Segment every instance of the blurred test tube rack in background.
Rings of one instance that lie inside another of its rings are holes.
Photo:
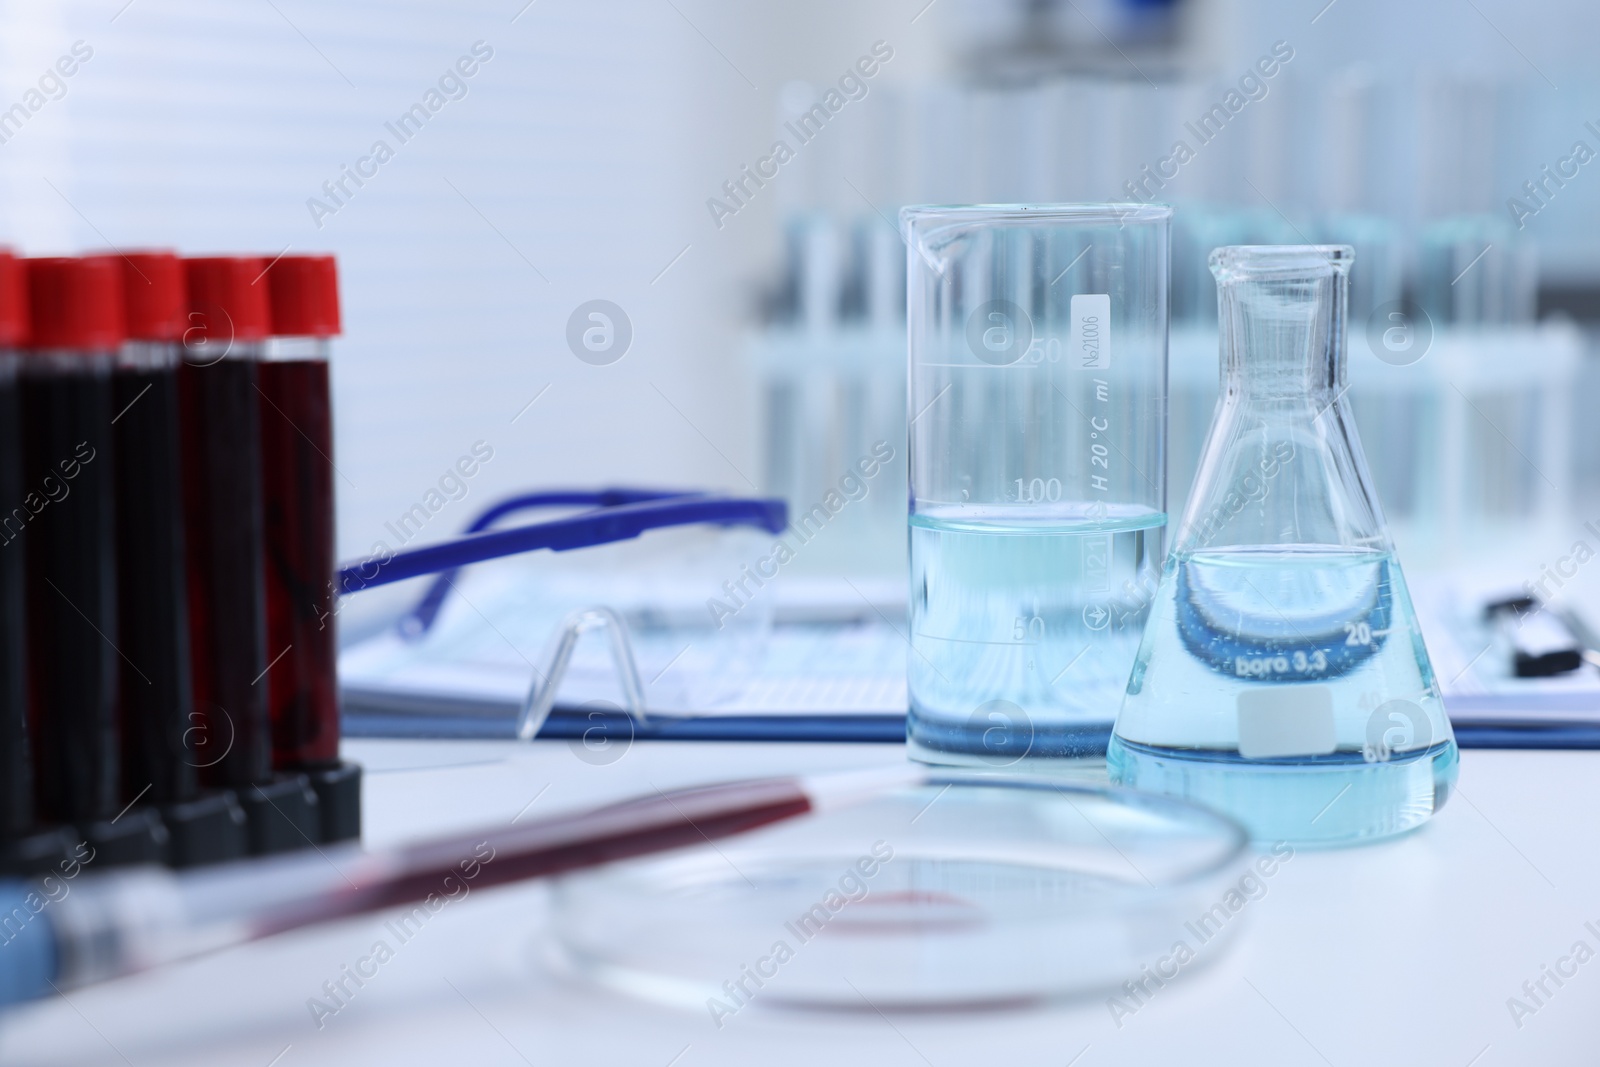
[[[903,575],[905,406],[904,248],[888,223],[902,204],[1149,199],[1174,203],[1168,507],[1183,508],[1217,390],[1216,290],[1204,261],[1214,246],[1247,243],[1347,243],[1356,247],[1349,320],[1351,394],[1375,483],[1402,549],[1448,565],[1548,542],[1600,498],[1600,451],[1573,433],[1574,417],[1600,389],[1590,335],[1561,314],[1538,319],[1541,263],[1529,234],[1513,225],[1503,203],[1535,110],[1526,85],[1484,76],[1385,78],[1361,67],[1314,81],[1286,61],[1229,123],[1202,145],[1189,129],[1238,78],[1176,77],[1156,83],[1083,72],[1045,75],[1012,84],[944,79],[915,88],[875,87],[833,149],[814,153],[783,208],[781,252],[745,353],[760,391],[764,489],[786,497],[797,517],[812,508],[876,439],[896,445],[896,468],[835,519],[837,529],[797,570]],[[1185,137],[1195,150],[1189,163],[1170,162],[1172,139]],[[1600,204],[1565,194],[1573,212],[1600,213]],[[1557,249],[1565,276],[1585,268]],[[1470,145],[1448,131],[1476,129]],[[1587,268],[1600,281],[1600,259]]]

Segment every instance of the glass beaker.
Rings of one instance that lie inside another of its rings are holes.
[[[908,247],[910,620],[908,748],[913,759],[994,766],[1100,756],[1127,681],[1159,575],[1165,532],[1165,441],[1170,207],[1141,204],[909,207],[900,214]]]
[[[1134,666],[1107,758],[1114,782],[1191,798],[1236,815],[1260,839],[1332,843],[1387,836],[1418,826],[1443,804],[1458,771],[1456,745],[1344,395],[1346,387],[1345,319],[1350,246],[1235,246],[1214,251],[1209,262],[1218,282],[1223,385],[1197,475]]]

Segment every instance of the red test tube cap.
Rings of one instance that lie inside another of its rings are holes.
[[[186,305],[184,272],[181,260],[175,253],[166,251],[139,251],[104,256],[118,271],[122,280],[128,338],[135,340],[172,342],[182,338],[186,325]]]
[[[284,255],[271,264],[267,271],[270,290],[273,335],[287,337],[330,337],[342,333],[341,326],[336,261],[334,255]]]
[[[23,261],[8,250],[0,250],[0,348],[11,348],[18,347],[25,343],[28,332],[28,310],[26,280],[26,271]]]
[[[126,333],[121,273],[104,257],[51,257],[25,259],[30,323],[28,346],[35,349],[115,350],[123,343]]]
[[[225,347],[232,342],[255,342],[265,340],[271,330],[267,282],[263,276],[265,263],[257,257],[221,256],[183,259],[187,297],[188,329],[193,337]]]

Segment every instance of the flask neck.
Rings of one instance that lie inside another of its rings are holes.
[[[1299,265],[1273,264],[1262,268],[1247,261],[1217,272],[1223,396],[1257,402],[1329,401],[1346,386],[1345,327],[1348,283],[1347,263],[1312,255]]]

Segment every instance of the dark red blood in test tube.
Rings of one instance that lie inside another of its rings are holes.
[[[23,497],[15,352],[25,338],[27,324],[25,270],[21,262],[9,252],[0,251],[0,510],[0,621],[0,842],[30,832],[34,822],[33,781],[28,733],[25,663],[26,645],[24,625],[25,577],[21,539],[31,513],[27,511]]]
[[[186,319],[184,269],[175,253],[143,251],[104,257],[121,275],[129,337],[113,374],[119,606],[121,652],[138,670],[123,670],[122,689],[123,800],[167,804],[192,800],[198,793],[196,761],[188,743],[197,722],[192,711],[179,435],[178,373]]]
[[[265,599],[262,572],[259,362],[269,323],[267,288],[261,277],[266,262],[252,257],[206,257],[185,260],[188,315],[179,383],[193,690],[197,726],[191,737],[207,784],[236,787],[265,782],[271,775],[268,655],[265,637]]]
[[[267,270],[273,323],[267,359],[260,365],[262,473],[265,531],[268,654],[274,657],[270,691],[274,765],[280,769],[314,769],[332,766],[338,762],[340,732],[336,669],[334,495],[333,438],[327,339],[340,332],[336,270],[333,256],[282,256]]]
[[[121,808],[117,719],[119,671],[114,537],[111,366],[124,330],[120,276],[104,259],[28,259],[30,337],[20,376],[24,504],[30,514],[22,537],[27,573],[29,659],[36,795],[44,819],[77,823],[111,818]]]

